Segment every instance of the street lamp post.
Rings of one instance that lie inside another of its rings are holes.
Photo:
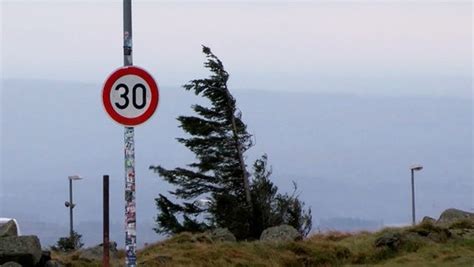
[[[73,226],[73,209],[75,206],[75,204],[73,202],[73,198],[72,181],[75,180],[79,180],[84,179],[78,175],[71,175],[73,176],[68,176],[69,184],[69,201],[66,201],[64,205],[70,209],[70,235],[71,241],[73,238],[73,233],[74,235]]]
[[[411,173],[411,180],[412,198],[412,225],[414,225],[416,224],[415,205],[415,197],[414,178],[414,173],[415,171],[419,171],[423,169],[423,166],[422,166],[418,164],[410,167]]]

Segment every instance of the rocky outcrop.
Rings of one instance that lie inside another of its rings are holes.
[[[271,227],[264,230],[261,235],[260,240],[263,241],[293,241],[297,240],[302,239],[302,237],[300,233],[293,227],[289,225],[281,225],[279,226]]]
[[[17,224],[12,220],[0,226],[0,266],[4,267],[8,266],[12,267],[19,266],[30,266],[41,267],[45,266],[52,267],[56,267],[61,266],[56,262],[51,260],[51,253],[48,251],[42,251],[40,241],[37,236],[18,236]]]
[[[208,233],[209,235],[211,240],[215,242],[225,242],[223,241],[232,242],[236,242],[236,237],[226,228],[217,228],[212,230]]]
[[[12,220],[11,220],[6,223],[1,225],[0,226],[0,238],[7,237],[18,236],[18,231],[16,223]]]
[[[433,218],[428,216],[424,216],[421,222],[422,223],[435,223],[436,221],[437,220]]]
[[[397,250],[400,246],[402,242],[402,235],[399,233],[395,233],[387,232],[389,233],[385,233],[376,239],[374,243],[375,247],[379,248],[382,247],[387,247],[393,250]]]
[[[444,211],[440,216],[436,223],[439,224],[444,225],[448,225],[461,220],[474,220],[474,213],[472,213],[464,211],[457,209],[452,208]]]
[[[23,266],[34,266],[39,263],[42,253],[40,242],[37,236],[12,236],[0,238],[0,264],[6,263],[12,261],[20,264]]]

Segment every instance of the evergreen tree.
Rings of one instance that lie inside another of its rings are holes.
[[[189,138],[177,138],[177,141],[183,144],[196,155],[196,161],[183,168],[166,169],[161,166],[149,166],[165,180],[176,187],[170,192],[180,203],[175,203],[161,193],[155,201],[158,209],[156,232],[170,234],[186,231],[198,232],[217,227],[226,227],[239,239],[257,239],[265,228],[283,223],[290,224],[304,234],[311,221],[311,213],[304,211],[302,203],[293,195],[286,195],[277,194],[278,189],[270,180],[271,170],[267,170],[267,159],[266,155],[254,163],[252,182],[249,177],[243,155],[252,145],[251,136],[241,118],[241,113],[237,108],[235,99],[231,94],[227,86],[229,76],[220,60],[207,47],[203,46],[203,52],[206,56],[205,67],[211,71],[209,78],[192,80],[183,88],[209,100],[208,106],[198,105],[191,106],[197,116],[179,116],[180,127],[189,134]]]
[[[182,231],[199,231],[214,226],[224,226],[228,228],[238,237],[248,236],[251,205],[251,199],[248,176],[243,154],[252,144],[250,135],[241,119],[241,114],[237,111],[235,99],[231,95],[227,86],[229,75],[225,70],[221,61],[206,47],[202,47],[207,59],[205,65],[212,73],[211,77],[191,81],[183,87],[210,100],[210,107],[195,104],[192,108],[198,116],[183,116],[177,117],[181,128],[192,136],[188,138],[177,138],[178,142],[182,143],[196,155],[196,162],[190,164],[185,168],[166,169],[160,166],[154,166],[150,167],[168,182],[178,187],[171,194],[184,201],[181,205],[175,204],[163,195],[156,200],[160,213],[156,219],[159,225],[158,232],[174,233]],[[200,198],[207,198],[211,204],[207,207],[199,207],[194,201]],[[209,213],[204,222],[198,222],[198,214]],[[178,219],[181,215],[183,223]]]

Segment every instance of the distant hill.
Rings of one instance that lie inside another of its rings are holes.
[[[312,208],[316,227],[323,220],[334,218],[357,218],[389,224],[409,222],[411,214],[409,173],[408,166],[414,163],[422,163],[426,169],[416,174],[417,210],[419,214],[433,215],[448,207],[454,206],[467,210],[472,209],[473,150],[472,135],[472,99],[421,96],[417,97],[397,97],[281,92],[248,89],[233,91],[256,144],[247,155],[249,165],[259,155],[267,153],[274,172],[273,178],[282,191],[292,191],[292,179],[298,183],[302,199]],[[103,110],[100,97],[101,85],[70,82],[33,80],[3,80],[1,111],[1,164],[0,214],[5,217],[16,217],[19,221],[67,225],[68,214],[63,202],[68,198],[67,176],[78,173],[87,178],[74,183],[75,219],[78,232],[82,232],[87,245],[96,241],[94,226],[101,222],[101,175],[111,174],[111,221],[120,226],[123,220],[123,128],[109,119]],[[158,193],[164,193],[171,188],[147,168],[152,164],[161,164],[167,167],[181,166],[192,161],[194,157],[174,140],[183,134],[175,119],[178,115],[190,113],[189,105],[202,100],[181,88],[161,86],[160,106],[155,116],[136,130],[138,240],[140,244],[161,239],[150,230],[156,211],[154,200]],[[34,223],[24,231],[38,232]],[[59,231],[66,235],[68,230],[61,227]]]

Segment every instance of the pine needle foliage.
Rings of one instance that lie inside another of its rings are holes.
[[[150,168],[166,181],[176,187],[170,192],[171,198],[161,194],[155,200],[159,212],[156,218],[157,225],[155,231],[159,233],[172,234],[183,232],[199,232],[218,227],[228,228],[239,239],[257,239],[264,228],[282,223],[290,223],[285,217],[292,217],[288,213],[290,199],[304,205],[293,196],[276,194],[278,189],[269,180],[270,173],[266,168],[267,160],[265,156],[254,164],[254,178],[250,181],[250,175],[247,171],[244,154],[252,145],[252,136],[248,133],[235,99],[230,92],[227,85],[229,77],[222,63],[211,51],[208,47],[202,46],[207,60],[204,65],[212,74],[207,78],[192,80],[182,87],[208,100],[208,105],[192,105],[195,116],[181,116],[177,118],[183,131],[187,133],[189,137],[181,137],[176,140],[195,154],[195,161],[184,167],[169,169],[159,166],[150,166]],[[299,216],[304,211],[300,209]]]
[[[271,167],[268,166],[268,156],[264,154],[261,158],[256,160],[253,167],[252,194],[252,198],[254,210],[252,221],[252,228],[254,236],[258,236],[262,231],[269,227],[285,224],[290,225],[299,231],[302,237],[306,237],[312,229],[312,219],[311,208],[305,209],[305,203],[299,199],[297,183],[293,182],[294,190],[291,195],[286,193],[284,194],[278,193],[278,188],[270,179],[272,172]]]

